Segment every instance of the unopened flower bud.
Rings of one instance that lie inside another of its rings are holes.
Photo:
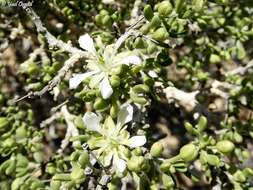
[[[168,0],[164,0],[166,1],[161,1],[163,2],[159,3],[158,7],[158,11],[159,15],[160,15],[164,17],[168,16],[171,12],[172,12],[173,8],[171,4]]]
[[[162,174],[162,182],[164,186],[168,189],[172,188],[174,186],[174,182],[171,176],[170,176],[166,174]]]
[[[157,157],[161,156],[162,153],[164,148],[161,142],[157,142],[153,144],[151,148],[150,152],[153,157]]]
[[[83,151],[79,157],[78,160],[78,162],[82,168],[85,168],[89,162],[89,155],[87,151]]]
[[[154,16],[153,11],[150,5],[146,5],[144,8],[143,13],[144,11],[144,16],[147,20],[151,20],[153,17]]]
[[[217,149],[221,152],[225,154],[229,154],[230,153],[234,150],[235,146],[234,145],[231,141],[227,140],[221,140],[223,141],[219,141],[216,145]]]
[[[166,29],[162,27],[160,28],[158,28],[152,35],[153,38],[158,41],[163,41],[167,39],[169,35]]]
[[[187,162],[190,162],[194,160],[198,155],[198,150],[196,146],[192,144],[186,144],[188,145],[184,145],[180,150],[180,153],[179,154],[182,159]]]

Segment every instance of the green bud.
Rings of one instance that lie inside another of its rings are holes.
[[[141,37],[137,37],[134,42],[133,47],[139,49],[145,48],[145,45],[143,39]]]
[[[44,159],[44,155],[43,152],[39,151],[37,153],[36,151],[33,155],[34,158],[36,162],[41,163],[42,163]]]
[[[61,182],[59,181],[51,180],[50,185],[50,189],[53,190],[60,190],[61,184]]]
[[[215,54],[211,54],[210,58],[209,59],[210,63],[217,63],[221,62],[221,58],[217,55]]]
[[[162,174],[162,182],[164,186],[168,189],[172,188],[174,186],[174,182],[171,176],[166,174]]]
[[[71,174],[67,174],[61,173],[62,174],[57,174],[53,176],[52,181],[56,180],[57,181],[67,181],[71,180],[70,175]]]
[[[153,144],[151,148],[150,152],[153,157],[157,157],[161,156],[162,153],[164,149],[163,144],[161,142],[157,142]]]
[[[89,155],[87,151],[83,151],[79,157],[78,160],[78,162],[82,168],[85,168],[89,162]]]
[[[130,92],[130,99],[134,102],[141,105],[145,105],[147,102],[146,98],[138,96],[138,95],[132,92],[131,94]]]
[[[112,86],[113,88],[114,86],[114,88],[119,86],[120,84],[120,77],[116,75],[114,75],[110,78],[110,82]]]
[[[155,29],[161,26],[161,21],[159,16],[157,15],[155,15],[152,19],[150,23],[150,27],[155,28]]]
[[[108,15],[105,15],[102,19],[102,23],[104,26],[111,27],[113,23],[113,22],[112,18]]]
[[[243,172],[239,170],[237,170],[233,175],[233,176],[235,179],[237,181],[241,183],[245,182],[246,180],[246,178]]]
[[[242,143],[243,142],[243,138],[238,132],[234,132],[233,137],[234,142],[237,143]]]
[[[56,169],[53,163],[48,163],[46,166],[46,172],[52,175],[53,174],[55,174],[56,170]]]
[[[140,29],[140,30],[144,35],[148,33],[150,29],[150,25],[148,24],[144,24]]]
[[[0,173],[4,173],[5,171],[10,165],[12,161],[12,160],[9,159],[9,160],[4,161],[0,166]]]
[[[95,16],[95,20],[98,25],[101,25],[102,24],[102,20],[103,16],[99,14]]]
[[[210,154],[207,154],[206,157],[207,160],[206,160],[208,164],[214,166],[218,167],[220,164],[220,160],[218,156]]]
[[[134,156],[127,162],[127,166],[130,171],[137,172],[141,172],[143,170],[145,162],[145,160],[143,156]]]
[[[185,128],[189,133],[193,135],[194,133],[195,135],[195,130],[194,132],[195,129],[193,127],[191,123],[187,122],[184,123]]]
[[[154,16],[153,11],[150,5],[146,5],[144,8],[144,12],[143,10],[144,14],[144,17],[148,20],[150,21],[153,17]]]
[[[119,107],[117,103],[112,103],[112,105],[110,109],[110,115],[112,118],[116,118],[119,110]]]
[[[252,168],[248,168],[248,167],[244,169],[243,172],[243,173],[245,177],[249,177],[253,176],[253,169]]]
[[[39,68],[37,64],[33,62],[30,62],[28,66],[28,71],[27,69],[28,74],[33,75],[37,74],[39,72]]]
[[[94,109],[99,112],[102,112],[106,110],[107,108],[108,110],[109,105],[107,101],[101,98],[97,98],[94,104]]]
[[[160,15],[164,17],[168,16],[171,12],[172,12],[173,8],[171,4],[168,0],[164,0],[166,1],[161,1],[163,2],[159,3],[158,7],[158,11],[159,15]]]
[[[206,128],[207,126],[207,118],[205,116],[201,116],[199,119],[197,126],[199,132],[203,132]]]
[[[153,42],[149,41],[148,42],[147,53],[149,54],[153,54],[157,49],[157,47]]]
[[[194,10],[198,12],[202,10],[205,2],[203,1],[205,0],[193,0],[192,3],[194,7]]]
[[[7,126],[8,128],[9,123],[8,119],[6,118],[8,117],[0,117],[0,131],[4,130]]]
[[[143,153],[140,147],[135,148],[132,152],[133,154],[133,155],[137,156],[141,156]]]
[[[35,190],[43,188],[44,186],[43,182],[39,181],[40,180],[36,180],[32,182],[30,186],[31,190]]]
[[[23,167],[24,168],[28,166],[29,162],[29,161],[26,157],[19,153],[19,155],[18,153],[16,158],[17,162],[17,167]]]
[[[162,164],[160,166],[161,171],[165,172],[169,172],[170,170],[170,168],[172,164],[170,159],[165,159],[167,160],[164,160]]]
[[[166,40],[169,36],[169,35],[166,29],[162,27],[160,28],[159,28],[152,34],[152,38],[153,38],[158,41],[162,41]]]
[[[217,149],[221,152],[225,154],[229,154],[230,153],[234,150],[235,146],[234,145],[231,141],[227,140],[221,140],[223,141],[219,141],[216,145]]]
[[[148,93],[149,91],[149,87],[147,85],[143,84],[137,84],[139,85],[135,85],[133,88],[134,93],[138,93],[136,94],[143,93]]]
[[[7,175],[10,175],[14,173],[16,167],[16,163],[15,160],[11,160],[11,161],[5,171],[6,176]]]
[[[18,128],[17,127],[16,134],[16,139],[19,140],[23,139],[27,137],[27,130],[25,126],[24,125],[22,126]]]
[[[80,155],[80,151],[74,151],[70,156],[71,161],[77,161]]]
[[[103,9],[98,13],[102,16],[110,15],[109,14],[109,12],[107,10]]]
[[[190,162],[194,160],[198,155],[198,150],[196,146],[192,144],[186,144],[188,145],[184,145],[180,150],[180,153],[179,154],[182,159],[187,162]]]
[[[73,167],[73,169],[70,175],[71,179],[74,181],[79,181],[80,183],[80,180],[83,181],[85,180],[85,177],[84,170],[78,167]]]
[[[85,129],[83,121],[81,116],[77,116],[74,120],[74,123],[77,128],[81,129]]]

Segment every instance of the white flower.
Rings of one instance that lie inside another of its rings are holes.
[[[133,116],[133,107],[128,104],[123,104],[119,112],[116,125],[110,116],[105,121],[103,125],[100,125],[100,119],[95,113],[89,112],[85,113],[83,119],[84,123],[88,130],[96,132],[100,134],[100,136],[94,136],[87,142],[94,151],[104,165],[104,166],[108,166],[112,163],[113,166],[117,171],[122,172],[125,170],[127,157],[126,152],[128,148],[133,148],[141,146],[145,144],[146,140],[145,136],[136,136],[130,137],[129,133],[124,125],[132,120]]]
[[[104,99],[108,99],[112,95],[113,91],[109,81],[109,76],[113,69],[120,65],[124,64],[128,65],[133,64],[141,64],[141,59],[136,55],[132,52],[128,51],[120,53],[117,53],[117,49],[120,45],[118,44],[121,43],[121,37],[115,44],[109,45],[103,48],[102,47],[100,51],[96,51],[93,39],[87,34],[85,34],[79,38],[79,43],[81,48],[82,48],[90,53],[90,58],[87,60],[88,64],[87,66],[89,70],[88,72],[80,74],[74,74],[72,78],[70,79],[69,84],[70,89],[77,88],[80,83],[87,78],[92,76],[90,83],[91,88],[98,86]]]

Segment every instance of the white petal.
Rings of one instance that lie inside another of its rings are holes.
[[[121,107],[121,108],[118,114],[117,121],[117,125],[122,126],[127,123],[131,121],[133,117],[133,107],[129,104],[123,104]]]
[[[131,64],[135,64],[136,65],[141,63],[142,61],[141,60],[138,56],[134,55],[126,57],[122,60],[122,63],[127,65]]]
[[[78,87],[78,86],[82,81],[96,73],[97,72],[91,71],[93,72],[89,72],[81,74],[74,74],[72,78],[70,78],[69,83],[69,87],[70,89],[74,89]]]
[[[132,148],[138,147],[144,145],[146,142],[146,137],[144,136],[134,136],[132,137],[128,140],[128,144],[127,145]]]
[[[124,171],[126,168],[126,160],[125,162],[122,158],[121,160],[117,155],[114,155],[113,160],[113,164],[115,168],[116,166],[117,171],[122,172],[120,173],[124,172]]]
[[[83,121],[87,129],[92,130],[90,131],[95,131],[99,132],[100,130],[100,117],[98,117],[95,113],[91,112],[86,112],[84,116],[83,117]]]
[[[151,71],[148,72],[148,75],[153,78],[157,78],[158,76],[156,72],[151,70]]]
[[[93,39],[88,35],[90,34],[87,34],[80,36],[78,41],[81,48],[82,48],[91,53],[96,54],[96,50],[95,48]]]
[[[106,99],[107,99],[112,95],[113,91],[112,87],[111,86],[107,77],[104,77],[104,78],[100,84],[100,90],[103,98]]]

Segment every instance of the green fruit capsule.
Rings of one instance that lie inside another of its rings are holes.
[[[163,152],[164,148],[161,142],[157,142],[153,144],[151,148],[150,152],[153,157],[157,157],[161,156],[162,152]]]
[[[158,11],[159,15],[165,17],[167,16],[172,12],[173,8],[170,2],[166,0],[164,1],[162,1],[158,6]]]
[[[153,17],[154,15],[153,11],[150,5],[146,5],[144,8],[144,12],[143,10],[144,14],[144,17],[148,20],[150,21]]]
[[[194,160],[198,155],[198,150],[196,146],[192,144],[186,144],[188,145],[184,145],[180,150],[180,153],[179,154],[182,159],[186,162],[190,162]]]
[[[152,34],[152,38],[153,38],[158,41],[162,41],[166,40],[169,36],[169,35],[166,29],[162,27],[160,28],[159,28]]]
[[[217,149],[221,152],[225,154],[229,154],[230,153],[234,150],[235,146],[231,141],[227,140],[221,140],[223,141],[219,141],[216,145]]]
[[[87,151],[83,151],[79,157],[78,160],[78,162],[82,168],[85,168],[89,162],[89,155]]]

